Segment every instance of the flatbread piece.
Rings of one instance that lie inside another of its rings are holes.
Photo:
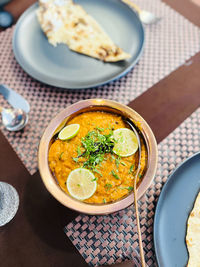
[[[187,266],[190,267],[200,267],[200,191],[195,201],[194,207],[193,208],[189,216],[187,224],[187,228],[186,241],[187,247],[189,254],[189,258]]]
[[[72,50],[76,52],[80,53],[99,59],[103,61],[112,62],[123,60],[130,58],[129,54],[124,52],[121,48],[117,46],[105,32],[102,28],[96,21],[96,20],[86,13],[86,12],[80,5],[76,4],[71,0],[39,0],[39,7],[37,11],[37,17],[43,31],[47,37],[49,42],[50,43],[55,46],[60,43],[66,44]]]

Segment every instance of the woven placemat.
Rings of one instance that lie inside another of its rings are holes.
[[[65,227],[66,234],[90,266],[97,266],[103,264],[110,264],[132,258],[137,257],[138,247],[138,239],[134,208],[132,205],[131,207],[110,215],[102,216],[92,216],[80,215],[72,222]],[[163,141],[159,145],[158,169],[154,180],[150,187],[140,200],[139,203],[139,207],[141,222],[141,229],[144,248],[146,261],[149,266],[156,266],[156,262],[153,244],[153,222],[156,204],[163,185],[166,181],[172,171],[184,160],[200,150],[200,108],[188,118],[172,133]]]
[[[182,16],[173,10],[165,4],[158,0],[136,0],[134,2],[139,4],[143,8],[149,10],[162,17],[162,20],[157,24],[145,27],[146,31],[146,41],[143,55],[139,62],[132,71],[119,80],[107,85],[97,88],[78,91],[73,91],[60,89],[42,84],[33,79],[25,73],[15,60],[12,50],[12,36],[14,28],[6,30],[0,34],[0,76],[1,82],[6,84],[24,96],[29,101],[31,108],[29,123],[23,131],[15,133],[8,132],[1,125],[0,128],[28,170],[32,175],[37,169],[37,151],[40,138],[44,129],[55,114],[62,109],[79,100],[90,98],[101,98],[112,99],[126,104],[132,100],[181,65],[194,54],[200,50],[200,33],[199,29]],[[0,95],[0,105],[8,106],[1,95]]]

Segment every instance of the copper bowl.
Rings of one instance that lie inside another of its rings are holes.
[[[144,119],[136,112],[130,108],[124,105],[114,101],[102,99],[88,99],[76,103],[68,107],[62,111],[54,118],[53,118],[44,132],[39,145],[38,160],[40,175],[47,189],[60,203],[69,208],[82,213],[91,214],[107,214],[115,212],[130,206],[134,201],[134,195],[131,193],[123,198],[111,203],[99,204],[90,204],[79,201],[73,198],[62,190],[59,186],[50,170],[48,162],[48,155],[49,149],[53,136],[60,131],[69,119],[81,113],[94,110],[106,111],[121,115],[126,118],[128,118],[134,122],[140,124],[141,128],[141,134],[146,144],[148,157],[147,158],[147,167],[143,179],[139,185],[137,193],[138,199],[143,195],[150,185],[155,175],[157,164],[157,159],[158,155],[157,148],[157,144],[154,135],[152,131]]]

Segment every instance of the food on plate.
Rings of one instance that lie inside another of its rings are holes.
[[[72,50],[79,53],[105,61],[110,62],[114,62],[130,58],[130,55],[122,50],[122,49],[115,44],[96,21],[96,20],[86,13],[86,11],[79,5],[74,3],[70,0],[39,0],[39,7],[37,11],[37,17],[43,31],[47,37],[50,44],[55,46],[61,43],[65,44]]]
[[[199,267],[200,265],[200,192],[199,192],[194,204],[194,206],[189,216],[187,224],[187,228],[186,241],[187,247],[189,254],[189,259],[187,265],[189,267]]]
[[[78,131],[69,139],[59,138],[60,133],[65,130],[61,130],[52,140],[50,146],[48,159],[50,168],[59,185],[63,190],[74,198],[89,203],[108,203],[120,199],[130,193],[133,189],[134,175],[137,169],[138,161],[138,145],[134,134],[126,123],[122,116],[112,113],[101,111],[89,111],[80,114],[69,120],[63,129],[67,129],[71,125],[77,125]],[[147,151],[145,143],[141,136],[141,168],[137,182],[139,184],[146,171],[147,161]],[[124,144],[124,150],[120,147]]]

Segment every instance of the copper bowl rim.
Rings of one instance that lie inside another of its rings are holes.
[[[145,120],[135,111],[127,106],[117,102],[111,100],[99,99],[90,99],[86,100],[83,100],[69,106],[56,115],[51,121],[45,130],[41,138],[38,151],[38,162],[40,174],[44,184],[47,189],[54,197],[56,199],[65,206],[76,211],[87,214],[91,214],[95,215],[102,214],[109,214],[123,209],[131,205],[134,201],[134,197],[133,192],[122,199],[115,202],[102,204],[88,204],[74,199],[63,191],[59,186],[52,174],[49,167],[48,161],[48,157],[49,145],[52,138],[59,129],[63,127],[69,117],[77,113],[81,113],[82,110],[87,109],[94,108],[101,110],[106,107],[116,111],[124,116],[131,118],[135,121],[140,123],[142,129],[141,132],[146,142],[148,153],[148,164],[146,172],[138,188],[137,193],[138,199],[144,194],[151,184],[156,172],[157,164],[158,153],[156,140],[153,133],[151,129]]]

